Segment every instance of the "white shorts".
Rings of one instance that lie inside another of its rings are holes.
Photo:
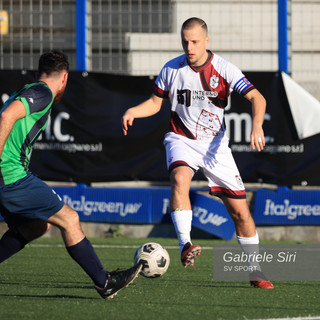
[[[210,194],[217,196],[223,195],[231,198],[242,199],[246,198],[246,192],[239,172],[228,144],[229,144],[229,139],[225,136],[216,136],[211,141],[199,140],[193,140],[183,136],[170,132],[165,135],[164,144],[166,149],[167,167],[169,171],[173,170],[176,166],[189,166],[194,172],[201,170],[207,179],[210,190]]]

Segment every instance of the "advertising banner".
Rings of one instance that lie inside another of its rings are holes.
[[[31,169],[44,179],[56,181],[72,181],[84,183],[112,181],[141,180],[163,180],[168,178],[165,162],[164,148],[162,142],[164,134],[167,128],[168,114],[169,110],[164,109],[149,121],[136,120],[127,137],[123,135],[121,124],[121,118],[126,109],[137,104],[150,97],[152,90],[153,81],[146,77],[132,77],[98,74],[88,74],[84,76],[80,73],[75,72],[70,74],[66,92],[61,102],[54,107],[50,124],[40,140],[34,145],[31,162]]]
[[[192,205],[193,215],[192,226],[196,227],[202,230],[215,235],[223,239],[232,240],[234,236],[235,232],[234,224],[225,207],[224,204],[212,198],[202,194],[196,192],[192,192],[190,196]]]
[[[70,72],[69,79],[65,94],[61,102],[53,107],[51,120],[45,132],[34,145],[31,157],[31,170],[42,179],[52,181],[73,181],[79,183],[137,180],[158,181],[168,181],[168,176],[163,138],[169,127],[170,113],[169,101],[164,105],[159,113],[146,119],[136,119],[127,136],[122,135],[121,118],[126,110],[150,97],[155,78],[92,73]],[[299,139],[292,117],[280,72],[245,72],[246,76],[267,99],[267,108],[264,127],[267,145],[261,153],[250,149],[250,134],[252,126],[251,105],[247,100],[236,93],[232,93],[229,104],[225,111],[225,120],[230,140],[230,145],[244,182],[260,182],[284,185],[320,185],[320,135],[317,134],[304,139]],[[9,71],[1,70],[0,75],[0,88],[1,102],[5,101],[13,92],[25,84],[34,81],[34,71]],[[301,105],[306,114],[310,111],[307,105]],[[202,174],[198,173],[194,179],[204,180]]]
[[[320,142],[320,135],[318,134],[305,139],[299,139],[293,120],[285,89],[280,72],[248,72],[244,74],[266,98],[267,104],[265,119],[263,127],[266,141],[266,146],[262,152],[253,151],[250,147],[250,134],[252,126],[251,107],[250,103],[237,94],[232,94],[231,105],[227,108],[225,117],[227,128],[230,134],[230,146],[244,182],[262,182],[286,186],[297,185],[320,185],[320,150],[317,146]],[[308,116],[313,111],[308,109],[308,103],[300,106]]]
[[[74,187],[55,186],[53,188],[66,204],[78,212],[81,221],[86,222],[98,222],[128,224],[151,224],[172,223],[169,208],[170,188],[119,188],[97,187],[91,187],[81,184]],[[226,210],[223,204],[213,199],[198,193],[192,189],[191,196],[193,215],[192,225],[208,233],[226,240],[232,240],[235,231],[233,223]]]
[[[276,190],[259,189],[255,194],[254,217],[255,223],[258,225],[320,225],[320,190],[291,190],[286,187],[280,187]]]
[[[79,185],[76,187],[54,187],[55,190],[66,204],[79,213],[80,220],[86,222],[126,223],[129,224],[145,224],[152,223],[152,195],[150,189],[112,188],[102,188],[88,187],[84,185]]]

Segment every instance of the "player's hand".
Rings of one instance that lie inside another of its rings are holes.
[[[265,138],[264,133],[262,129],[262,128],[258,130],[253,130],[251,134],[251,148],[253,149],[257,149],[259,152],[263,150],[265,145]]]
[[[132,126],[134,120],[134,116],[127,111],[123,116],[122,119],[122,127],[124,135],[127,135],[128,130],[128,126]]]

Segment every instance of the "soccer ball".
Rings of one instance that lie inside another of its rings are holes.
[[[136,264],[140,262],[142,265],[142,269],[140,273],[142,275],[149,278],[154,278],[162,276],[167,270],[169,266],[170,262],[170,258],[167,250],[163,248],[159,243],[150,242],[142,245],[136,250],[134,258],[134,263]]]

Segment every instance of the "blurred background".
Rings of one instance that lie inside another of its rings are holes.
[[[287,43],[282,44],[288,47],[288,71],[294,79],[319,100],[320,96],[320,0],[225,0],[221,1],[159,0],[91,0],[87,1],[49,0],[1,0],[0,5],[1,33],[0,38],[0,69],[36,69],[39,55],[46,49],[61,48],[70,56],[72,70],[86,69],[87,71],[134,75],[157,75],[165,62],[181,52],[179,33],[182,22],[192,16],[199,16],[207,22],[211,37],[210,49],[236,64],[240,69],[247,71],[277,71],[279,66],[278,45],[279,29],[287,27],[288,36]],[[283,12],[283,5],[287,12]],[[86,62],[82,63],[84,57]]]

